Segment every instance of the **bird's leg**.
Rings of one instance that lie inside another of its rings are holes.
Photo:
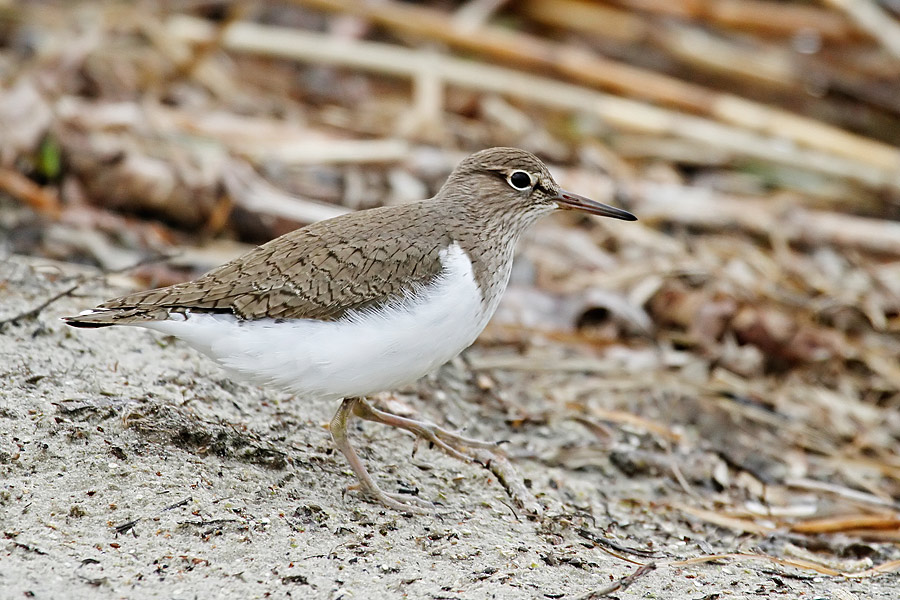
[[[403,512],[410,511],[421,513],[426,513],[425,507],[431,507],[430,503],[408,495],[384,493],[374,482],[349,441],[347,434],[347,428],[350,417],[358,414],[357,405],[367,406],[361,398],[348,398],[343,400],[341,405],[331,421],[330,429],[333,440],[338,449],[343,453],[357,477],[362,491],[383,504],[389,507]]]
[[[468,455],[463,452],[464,447],[472,448],[493,449],[499,445],[495,442],[487,442],[458,435],[427,421],[420,421],[402,417],[375,408],[360,399],[352,408],[354,415],[363,419],[407,430],[419,437],[432,443],[450,455],[466,462],[473,460],[473,456]]]
[[[448,431],[432,423],[405,418],[374,408],[363,400],[359,399],[352,407],[353,414],[360,418],[408,430],[417,436],[417,440],[424,439],[431,442],[450,455],[468,462],[475,461],[492,472],[516,504],[525,510],[530,515],[538,516],[542,514],[543,509],[508,459],[501,453],[493,451],[500,444],[472,439]]]
[[[331,423],[332,436],[338,448],[344,453],[360,482],[360,489],[387,506],[401,511],[428,512],[422,508],[431,505],[417,498],[398,494],[387,494],[376,486],[347,439],[346,430],[349,418],[353,416],[410,431],[420,439],[428,440],[452,456],[468,462],[475,461],[492,471],[516,503],[532,515],[541,515],[542,508],[513,467],[502,454],[491,452],[499,444],[476,440],[455,434],[431,423],[401,417],[372,407],[361,398],[345,398]]]

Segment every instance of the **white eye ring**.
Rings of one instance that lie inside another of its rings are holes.
[[[507,178],[508,184],[514,189],[518,191],[524,191],[532,189],[534,185],[533,177],[528,172],[517,170],[510,173]]]

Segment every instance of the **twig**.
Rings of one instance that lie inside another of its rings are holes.
[[[665,23],[654,34],[654,39],[666,53],[679,59],[691,68],[729,76],[746,85],[755,85],[762,83],[768,86],[784,89],[802,90],[805,73],[801,66],[798,55],[778,46],[757,40],[752,45],[748,43],[739,44],[714,33],[705,27],[672,23]]]
[[[673,451],[670,443],[662,437],[659,441],[663,446],[669,460],[669,466],[676,480],[682,488],[684,492],[696,500],[702,502],[703,499],[690,484],[685,477],[678,463],[678,460]]]
[[[656,569],[656,564],[650,563],[639,568],[632,574],[617,580],[605,587],[597,590],[592,591],[582,596],[579,596],[577,600],[590,600],[607,596],[617,591],[624,591],[634,583],[637,579],[646,575]]]
[[[742,560],[762,560],[785,566],[813,571],[825,575],[836,577],[842,577],[850,579],[864,579],[900,570],[900,560],[892,560],[863,571],[855,572],[845,572],[830,568],[814,562],[796,558],[786,559],[763,554],[743,553],[725,553],[721,554],[706,555],[688,559],[659,563],[659,566],[670,566],[681,567],[718,561],[727,559]]]
[[[644,558],[660,558],[657,552],[623,546],[613,541],[602,537],[584,528],[580,528],[576,530],[578,535],[596,544],[610,548],[622,553],[630,554]]]
[[[35,553],[39,555],[46,556],[48,553],[35,546],[17,541],[12,541],[13,545],[26,551]]]
[[[750,31],[794,38],[798,31],[811,30],[829,41],[846,41],[859,36],[855,28],[839,15],[810,5],[793,2],[774,2],[770,0],[705,0],[701,3],[687,2],[673,2],[669,0],[614,0],[614,3],[632,11],[695,20],[707,26],[718,25],[740,31]]]
[[[517,3],[517,7],[530,18],[542,23],[556,27],[562,27],[626,43],[643,43],[650,35],[651,29],[646,20],[634,13],[610,6],[605,3],[587,2],[583,0],[523,0]]]
[[[894,510],[900,510],[900,502],[884,499],[874,495],[837,484],[805,478],[791,478],[784,481],[784,484],[789,487],[820,492],[826,492],[859,503],[890,508]]]
[[[37,317],[42,311],[55,302],[62,298],[70,295],[82,285],[90,278],[84,277],[79,277],[79,281],[70,287],[54,295],[32,308],[6,319],[0,320],[0,332],[8,325],[14,324],[20,321]]]
[[[192,497],[187,497],[172,504],[166,506],[159,512],[164,512],[169,511],[182,506],[186,505],[192,501]]]
[[[136,518],[138,519],[131,520],[116,526],[114,528],[116,535],[123,534],[127,533],[129,531],[133,531],[136,525],[142,518]],[[136,531],[133,536],[137,537]]]
[[[900,519],[894,516],[861,514],[851,514],[805,520],[791,524],[790,528],[792,532],[809,534],[822,533],[828,533],[852,531],[856,532],[870,530],[889,530],[896,531],[900,526]]]
[[[261,160],[276,160],[292,164],[386,163],[404,160],[409,156],[410,148],[408,143],[401,139],[343,140],[331,140],[327,142],[306,139],[288,141],[275,144],[269,144],[265,147],[254,150],[252,155]]]
[[[530,516],[538,518],[543,514],[543,508],[532,493],[528,489],[523,479],[510,462],[503,454],[485,449],[473,450],[474,459],[493,473],[497,477],[498,481],[513,501]]]
[[[508,2],[508,0],[467,0],[455,13],[453,17],[453,26],[465,30],[473,31],[483,26],[495,12]]]
[[[679,503],[675,503],[670,506],[680,511],[702,520],[720,527],[762,535],[772,534],[777,528],[763,525],[747,519],[733,517],[709,510],[702,509]]]
[[[777,46],[757,40],[752,46],[746,43],[740,44],[698,25],[682,25],[672,21],[650,22],[636,14],[600,4],[590,3],[580,0],[530,0],[522,5],[522,10],[536,21],[630,44],[645,44],[649,41],[658,45],[666,52],[695,67],[718,73],[725,73],[744,82],[748,80],[800,90],[803,83],[802,72],[797,63],[797,55]]]
[[[113,528],[117,535],[126,533],[129,531],[133,531],[138,522],[149,517],[139,517],[134,519],[113,527]],[[194,499],[191,497],[187,497],[172,504],[166,506],[156,512],[155,516],[161,515],[163,513],[188,504]],[[136,532],[134,534],[136,538]]]
[[[239,522],[238,519],[224,518],[219,519],[206,520],[194,521],[183,521],[178,524],[181,525],[189,525],[199,527],[205,527],[211,525],[216,525],[232,523]]]
[[[593,542],[599,546],[611,549],[624,554],[631,554],[645,558],[659,558],[659,553],[648,550],[644,550],[640,548],[630,548],[627,546],[623,546],[617,542],[601,537],[593,532],[581,527],[575,531],[585,539]],[[636,564],[642,564],[632,561],[627,561]]]

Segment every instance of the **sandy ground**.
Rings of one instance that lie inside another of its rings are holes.
[[[493,403],[483,402],[462,360],[411,389],[398,391],[397,401],[424,416],[483,438],[509,438],[509,454],[544,508],[543,518],[533,520],[517,509],[489,470],[452,459],[424,446],[411,459],[412,439],[405,433],[370,424],[360,425],[351,435],[377,479],[390,491],[414,491],[439,505],[435,515],[404,515],[375,505],[344,489],[354,481],[342,457],[333,452],[325,425],[334,406],[304,406],[290,397],[233,381],[212,363],[181,344],[140,329],[71,330],[57,319],[123,291],[97,279],[32,318],[6,327],[0,334],[0,517],[4,539],[0,557],[0,597],[6,598],[323,598],[587,598],[637,569],[636,563],[658,562],[658,568],[611,595],[620,598],[897,598],[900,580],[895,574],[857,581],[828,577],[760,561],[735,561],[671,567],[668,562],[718,552],[762,551],[777,554],[785,542],[778,536],[754,536],[699,523],[668,507],[674,502],[691,502],[668,473],[638,470],[630,477],[610,461],[629,439],[572,467],[570,462],[548,460],[589,435],[582,426],[568,421],[516,428]],[[67,287],[75,268],[15,257],[1,265],[0,320],[33,306]],[[496,373],[498,385],[528,385],[524,375]],[[597,540],[624,547],[607,551]],[[628,550],[653,551],[649,557]]]

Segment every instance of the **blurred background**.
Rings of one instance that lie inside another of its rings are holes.
[[[689,0],[491,0],[403,2],[392,0],[53,2],[0,0],[0,251],[81,264],[131,276],[136,287],[167,285],[196,276],[257,244],[308,223],[350,211],[432,196],[461,157],[488,146],[518,146],[540,155],[566,189],[631,210],[641,221],[628,224],[560,214],[539,224],[522,244],[511,287],[495,319],[466,359],[474,384],[509,428],[538,438],[562,418],[583,428],[555,432],[557,444],[532,448],[530,456],[576,470],[598,465],[636,476],[661,473],[689,499],[691,518],[752,533],[781,525],[840,555],[848,540],[869,544],[850,557],[893,557],[900,537],[900,141],[900,2],[872,1]]]

